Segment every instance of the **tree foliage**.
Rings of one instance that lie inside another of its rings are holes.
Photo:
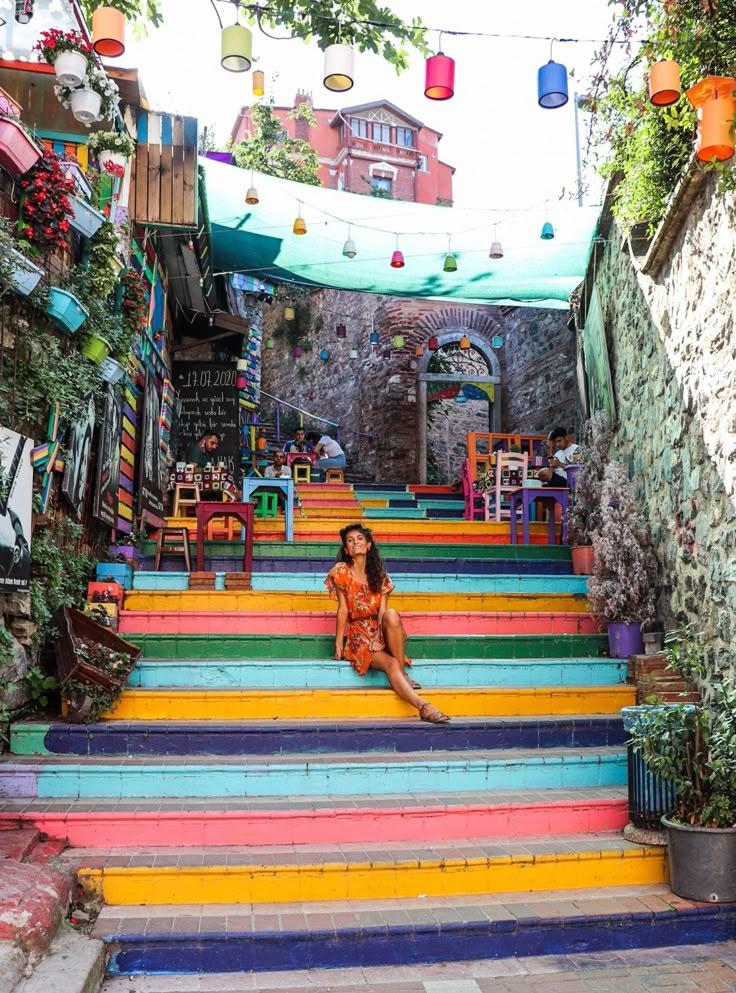
[[[316,173],[319,167],[319,160],[315,149],[304,139],[290,137],[286,126],[275,116],[272,102],[255,104],[250,108],[251,134],[233,149],[235,163],[240,167],[309,185],[321,185]],[[289,120],[305,120],[312,127],[317,124],[309,104],[304,102],[289,113]]]

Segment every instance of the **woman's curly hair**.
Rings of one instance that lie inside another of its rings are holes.
[[[369,587],[372,593],[380,593],[386,573],[384,565],[371,531],[362,525],[355,523],[340,529],[341,546],[336,558],[336,562],[343,562],[351,566],[353,561],[352,557],[346,552],[345,544],[347,536],[350,532],[357,531],[361,533],[371,545],[366,557],[366,573]]]

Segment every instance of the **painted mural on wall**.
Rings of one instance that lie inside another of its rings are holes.
[[[597,288],[593,288],[584,326],[583,337],[588,405],[591,414],[601,410],[606,411],[614,424],[616,420],[616,406],[608,354],[604,320]]]
[[[99,444],[98,461],[93,513],[95,517],[112,527],[117,526],[118,514],[122,428],[122,395],[113,386],[108,385],[106,389],[103,412],[102,426]]]
[[[32,440],[6,428],[0,426],[0,590],[27,591],[30,581],[33,486],[33,471],[31,460]]]
[[[92,440],[95,424],[95,409],[94,396],[90,394],[85,398],[86,412],[69,430],[67,438],[67,452],[65,470],[62,485],[62,491],[77,517],[81,516],[88,478],[91,454]]]
[[[163,489],[159,432],[160,418],[160,401],[154,376],[146,369],[143,394],[141,432],[137,457],[139,461],[138,480],[139,512],[146,515],[150,522],[163,519]]]

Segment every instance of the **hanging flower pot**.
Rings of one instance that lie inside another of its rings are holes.
[[[106,382],[110,384],[115,384],[121,380],[124,376],[126,371],[124,366],[116,360],[108,356],[102,362],[99,367],[99,373],[101,378]]]
[[[114,150],[103,149],[98,154],[98,160],[101,168],[110,175],[123,176],[128,160],[128,158],[120,152],[112,151]]]
[[[111,347],[105,339],[93,332],[84,341],[80,350],[83,355],[98,365],[101,365],[110,354]]]
[[[53,61],[53,65],[56,77],[63,86],[74,88],[81,86],[86,74],[88,66],[88,58],[79,51],[67,50],[59,53]]]
[[[88,312],[73,294],[61,288],[53,287],[49,293],[49,303],[47,309],[47,313],[71,334],[75,333],[88,316]]]
[[[21,252],[11,249],[11,257],[14,267],[9,283],[14,291],[24,296],[29,295],[37,285],[43,274],[43,270],[28,259]]]
[[[656,106],[668,106],[676,102],[679,98],[681,93],[680,74],[680,68],[678,63],[670,60],[664,60],[651,65],[649,72],[649,88],[650,102]]]
[[[72,180],[77,191],[77,193],[87,200],[91,199],[92,193],[92,188],[77,160],[64,160],[60,162],[60,166],[65,175]]]
[[[71,225],[82,235],[88,237],[92,237],[105,221],[105,216],[100,212],[80,198],[73,195],[69,197],[69,202],[72,209],[72,213],[69,218]]]
[[[94,10],[92,17],[93,46],[96,53],[104,58],[116,58],[122,56],[125,50],[124,38],[125,28],[125,21],[123,13],[110,6],[101,6]]]
[[[70,98],[71,108],[74,118],[81,123],[89,125],[99,119],[102,100],[101,95],[94,90],[83,88],[73,90]]]
[[[29,170],[41,157],[41,150],[17,120],[9,118],[0,118],[0,165],[15,175],[21,175]]]
[[[704,79],[686,91],[686,95],[697,111],[698,123],[696,150],[697,159],[707,162],[715,160],[724,161],[732,157],[734,153],[734,115],[736,108],[736,99],[734,95],[736,88],[736,78],[711,76]]]

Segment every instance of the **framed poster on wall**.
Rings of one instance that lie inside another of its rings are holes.
[[[122,398],[119,391],[108,383],[105,393],[102,422],[99,444],[96,487],[95,488],[93,513],[96,518],[113,527],[117,527],[118,513],[122,427]]]
[[[597,289],[594,286],[586,316],[583,334],[583,338],[588,404],[591,416],[600,410],[607,412],[613,425],[616,420],[616,405],[610,367],[603,314]]]
[[[141,427],[137,445],[138,473],[138,505],[139,513],[144,514],[150,523],[163,523],[163,488],[160,441],[160,401],[155,379],[151,371],[146,369],[141,409]]]
[[[6,428],[0,426],[0,590],[15,591],[28,590],[30,581],[33,490],[33,470],[31,462],[31,451],[34,445],[32,440]]]
[[[77,517],[81,515],[84,503],[90,463],[92,442],[95,424],[95,404],[93,395],[89,394],[84,400],[86,413],[70,427],[67,438],[67,453],[64,476],[62,483],[62,492],[68,501]]]

